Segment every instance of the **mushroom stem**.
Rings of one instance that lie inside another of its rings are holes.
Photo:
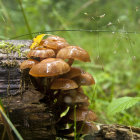
[[[74,59],[69,59],[67,63],[69,64],[70,67],[73,63],[74,61]]]
[[[29,88],[29,86],[30,78],[28,74],[29,73],[29,69],[24,69],[22,72],[21,76],[21,80],[19,81],[21,81],[20,86],[21,84],[21,91],[22,89],[24,90]],[[23,88],[22,87],[23,85]],[[21,92],[21,93],[22,93],[23,92]]]
[[[43,86],[44,93],[45,95],[48,89],[48,78],[44,77],[43,78],[43,84],[42,82]]]
[[[36,78],[30,75],[30,79],[34,87],[38,90],[40,90],[40,87],[39,86]]]

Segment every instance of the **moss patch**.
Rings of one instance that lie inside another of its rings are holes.
[[[8,42],[2,41],[0,43],[0,47],[1,51],[0,49],[1,53],[7,53],[5,54],[9,53],[7,54],[11,53],[9,54],[16,53],[17,51],[19,58],[21,55],[21,48],[25,46],[22,44],[20,44],[16,46]]]
[[[15,45],[11,43],[3,41],[1,41],[0,44],[0,54],[2,54],[1,58],[2,57],[7,59],[3,60],[5,59],[0,60],[0,66],[7,67],[18,67],[19,65],[19,61],[16,59],[19,57],[23,57],[27,55],[23,52],[22,52],[21,48],[25,47],[24,46],[23,44]]]

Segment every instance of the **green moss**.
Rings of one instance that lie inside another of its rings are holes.
[[[13,57],[13,59],[11,60],[8,58],[14,55],[16,52],[18,56],[16,57],[21,57],[21,48],[25,46],[23,44],[17,45],[17,46],[11,43],[3,41],[1,41],[0,44],[0,53],[8,55],[7,56],[7,60],[1,60],[0,62],[0,66],[5,67],[18,67],[19,65],[17,60],[15,60],[17,59]],[[22,52],[22,56],[26,56],[23,54]]]
[[[21,56],[21,48],[25,46],[22,44],[20,44],[16,46],[8,42],[2,41],[0,43],[0,48],[2,53],[7,53],[7,54],[11,53],[9,54],[17,52],[19,57]]]

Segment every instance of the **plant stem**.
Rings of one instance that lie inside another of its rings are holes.
[[[23,140],[23,139],[15,127],[7,116],[2,110],[0,107],[0,112],[9,125],[14,132],[18,138],[19,140]]]
[[[74,109],[74,140],[76,140],[77,135],[76,130],[76,108],[77,106],[75,104]]]
[[[31,40],[33,38],[32,35],[31,29],[28,22],[27,18],[24,11],[24,8],[23,8],[21,0],[18,0],[22,13],[24,18],[27,29],[30,35]]]

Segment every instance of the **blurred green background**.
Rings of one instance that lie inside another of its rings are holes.
[[[88,63],[76,62],[75,65],[79,65],[92,74],[96,81],[96,85],[91,87],[84,87],[85,93],[89,96],[91,104],[90,108],[94,110],[98,116],[98,123],[106,123],[110,124],[115,123],[127,125],[140,126],[140,114],[139,103],[128,109],[114,115],[107,115],[107,108],[110,104],[112,100],[125,96],[134,97],[140,97],[140,38],[139,32],[140,28],[140,0],[134,0],[133,1],[123,0],[55,0],[0,0],[0,39],[30,39],[36,36],[38,34],[30,34],[34,32],[40,32],[50,30],[86,29],[91,30],[90,32],[76,31],[61,31],[53,32],[50,34],[58,35],[65,38],[70,44],[81,46],[89,52],[92,62]],[[102,30],[106,32],[93,32],[93,30]],[[133,32],[135,33],[125,33],[128,31]],[[28,34],[30,35],[21,36],[21,35]]]

